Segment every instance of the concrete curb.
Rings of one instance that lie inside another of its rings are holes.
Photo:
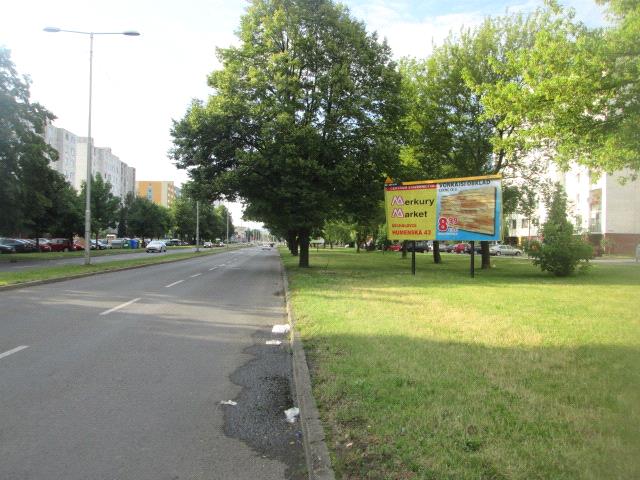
[[[119,268],[79,274],[42,280],[38,280],[29,282],[18,283],[9,285],[0,286],[0,292],[41,285],[55,283],[103,274],[136,269],[157,265],[161,265],[174,262],[190,260],[199,257],[195,256],[194,257],[184,258],[177,258],[171,259],[161,262],[144,264]],[[208,253],[208,255],[214,255],[221,252],[217,252],[215,253]],[[235,250],[236,249],[232,249],[228,251]]]
[[[325,440],[324,430],[320,421],[319,413],[312,392],[310,376],[304,350],[298,333],[295,327],[295,318],[291,308],[289,285],[285,267],[281,262],[281,267],[283,282],[285,302],[288,320],[291,327],[292,334],[290,338],[293,354],[293,378],[297,403],[300,413],[300,419],[303,435],[305,454],[309,480],[335,480],[335,475],[331,466],[330,456]]]

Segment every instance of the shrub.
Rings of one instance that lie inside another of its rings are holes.
[[[566,217],[567,201],[565,192],[561,185],[557,184],[552,195],[551,201],[549,202],[547,220],[542,229],[543,242],[533,241],[528,248],[528,255],[533,258],[534,265],[539,265],[542,271],[547,271],[557,276],[568,276],[575,272],[576,268],[583,270],[589,266],[589,260],[594,256],[592,247],[575,234],[573,226]]]

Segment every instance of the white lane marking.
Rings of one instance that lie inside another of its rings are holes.
[[[212,271],[218,268],[217,266],[215,267],[213,267],[208,270],[211,271]]]
[[[201,273],[196,273],[198,274],[191,275],[190,278],[194,278],[199,276],[203,274]]]
[[[106,311],[100,313],[100,315],[106,315],[121,309],[136,302],[140,300],[142,298],[136,298],[134,299],[129,301],[112,308]]]
[[[24,345],[23,345],[13,349],[0,354],[0,359],[1,359],[8,356],[18,352],[27,348],[29,347]]]
[[[180,280],[178,281],[177,281],[165,286],[165,288],[169,288],[176,285],[181,283],[185,281],[184,280]]]

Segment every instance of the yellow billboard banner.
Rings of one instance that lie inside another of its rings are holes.
[[[422,184],[420,185],[390,185],[385,188],[385,206],[389,232],[388,239],[421,239],[428,238],[436,234],[434,230],[436,214],[437,184]]]

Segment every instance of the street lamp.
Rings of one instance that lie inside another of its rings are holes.
[[[56,27],[45,27],[44,32],[55,33],[62,32],[89,35],[90,39],[89,74],[89,104],[88,127],[87,152],[86,163],[87,163],[86,172],[86,183],[85,222],[85,248],[84,261],[85,265],[90,265],[91,226],[91,205],[90,201],[92,172],[92,140],[91,136],[92,90],[92,70],[93,48],[93,39],[94,35],[115,35],[138,36],[141,34],[136,31],[112,32],[87,32],[61,29]]]

